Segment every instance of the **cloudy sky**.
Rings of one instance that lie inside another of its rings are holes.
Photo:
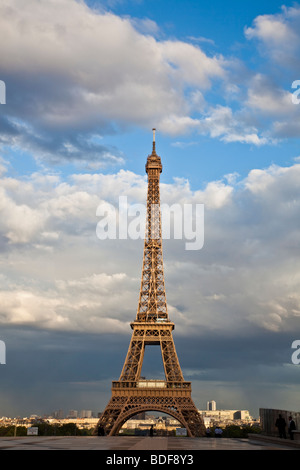
[[[118,207],[120,195],[128,198],[128,204],[145,203],[146,195],[145,161],[152,148],[152,126],[157,128],[157,153],[162,156],[161,199],[165,204],[204,204],[204,246],[198,250],[186,250],[185,240],[164,240],[165,279],[169,316],[175,323],[174,340],[185,379],[192,380],[193,398],[198,408],[204,409],[207,400],[215,399],[219,409],[247,409],[257,418],[260,407],[299,410],[299,365],[292,363],[292,341],[300,339],[300,274],[299,270],[300,226],[300,96],[292,83],[300,79],[300,5],[293,2],[239,1],[220,2],[133,0],[82,1],[68,0],[2,0],[0,7],[0,79],[6,84],[6,103],[0,105],[0,264],[0,340],[6,344],[6,364],[0,365],[0,416],[43,414],[54,410],[87,409],[100,412],[109,400],[111,381],[119,378],[131,336],[130,322],[135,319],[140,285],[143,239],[98,239],[99,207]],[[150,378],[164,377],[157,347],[146,351],[143,374]]]

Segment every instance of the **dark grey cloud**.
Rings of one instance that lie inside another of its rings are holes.
[[[43,122],[43,110],[39,109],[41,104],[36,106],[32,101],[42,102],[46,109],[45,96],[51,101],[46,84],[40,97],[35,87],[31,85],[30,96],[22,96],[22,100],[28,100],[29,105],[19,105],[13,101],[7,104],[5,115],[1,116],[0,125],[0,141],[9,154],[9,148],[31,154],[38,161],[50,164],[83,163],[88,168],[103,168],[111,165],[118,166],[124,162],[122,152],[115,147],[101,144],[103,134],[114,132],[102,119],[95,116],[94,121],[61,123],[53,125]],[[16,89],[11,92],[21,96],[24,90],[17,84]],[[55,96],[55,102],[60,99]],[[65,103],[66,109],[68,109],[68,103]],[[65,111],[61,110],[62,116]],[[50,105],[56,107],[55,103]]]
[[[122,361],[129,342],[126,336],[82,334],[73,333],[67,334],[57,331],[49,331],[16,326],[12,328],[1,328],[1,339],[5,341],[7,354],[6,365],[1,366],[0,372],[2,385],[0,394],[1,398],[0,415],[20,415],[38,413],[50,413],[54,410],[62,408],[67,412],[72,408],[89,409],[100,412],[104,405],[101,394],[109,394],[109,385],[103,389],[102,384],[118,378],[121,371]],[[86,388],[91,393],[92,399],[83,399],[81,391]]]
[[[121,335],[115,334],[104,334],[69,333],[14,326],[1,328],[1,339],[6,341],[7,353],[7,364],[1,367],[1,398],[7,394],[12,398],[13,402],[7,407],[7,400],[1,401],[0,414],[14,414],[49,413],[56,409],[63,409],[66,413],[71,409],[91,409],[98,412],[104,408],[110,396],[111,380],[118,380],[125,359],[131,336],[131,330],[128,325],[128,332]],[[262,403],[267,392],[271,397],[274,388],[285,390],[287,401],[299,387],[299,376],[296,365],[291,364],[291,343],[294,338],[292,334],[260,333],[253,331],[253,335],[235,336],[228,333],[204,331],[198,336],[185,336],[175,329],[174,336],[175,345],[185,379],[192,382],[196,403],[199,408],[203,408],[207,400],[213,398],[217,388],[223,388],[223,398],[218,395],[220,406],[222,402],[228,408],[239,408],[233,400],[236,387],[244,394],[243,408],[247,409],[249,391],[258,393],[263,390]],[[164,378],[160,348],[148,346],[146,349],[142,372],[147,378]],[[250,411],[258,417],[258,411],[252,403]]]

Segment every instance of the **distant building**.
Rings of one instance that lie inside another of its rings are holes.
[[[78,416],[78,411],[76,410],[70,410],[68,415],[67,418],[74,419],[76,419]]]
[[[64,415],[63,410],[58,410],[54,412],[53,415],[55,419],[63,419],[64,417]]]
[[[250,414],[249,416],[249,411],[245,410],[239,410],[234,413],[234,419],[243,420],[247,420],[251,419]]]
[[[208,410],[198,410],[204,420],[206,426],[208,425],[212,425],[215,423],[221,424],[221,423],[225,424],[229,424],[231,422],[238,422],[249,423],[254,420],[250,415],[248,410],[212,410],[206,409]]]
[[[140,412],[142,413],[138,413],[131,418],[132,419],[141,420],[145,420],[146,418],[146,412],[144,411]]]
[[[91,418],[92,416],[92,411],[90,410],[81,410],[80,413],[80,418]]]
[[[125,422],[122,427],[120,432],[122,433],[130,430],[149,431],[152,425],[154,427],[154,431],[159,433],[160,432],[165,432],[169,431],[170,432],[174,431],[175,433],[176,428],[180,427],[180,423],[175,419],[171,417],[157,417],[149,415],[146,415],[145,419],[130,419]]]
[[[212,400],[213,401],[208,401],[207,404],[207,410],[211,411],[215,411],[217,409],[216,405],[216,401]]]

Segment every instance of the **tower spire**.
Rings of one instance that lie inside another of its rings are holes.
[[[152,148],[154,154],[156,152],[155,145],[155,135],[156,129],[154,128],[152,129],[153,133],[153,150]]]

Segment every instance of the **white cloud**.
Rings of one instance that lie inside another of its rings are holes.
[[[191,131],[199,128],[200,121],[197,119],[188,116],[170,115],[162,119],[159,123],[159,127],[161,131],[172,135],[185,134]]]
[[[282,15],[278,16],[270,15],[262,15],[257,17],[254,21],[254,27],[252,28],[250,27],[245,29],[246,37],[250,39],[254,38],[258,38],[269,44],[271,46],[275,46],[280,47],[285,42],[289,42],[294,43],[296,37],[285,22]]]
[[[204,118],[199,121],[198,126],[198,131],[201,133],[208,134],[214,138],[219,138],[225,142],[238,142],[256,145],[262,145],[268,143],[268,137],[260,136],[258,130],[253,126],[247,125],[242,115],[239,119],[238,113],[235,115],[230,107],[220,105],[209,110]]]
[[[225,76],[225,71],[223,67],[224,62],[222,57],[214,58],[208,57],[201,49],[190,44],[179,41],[164,41],[161,45],[162,56],[169,66],[171,70],[171,78],[175,79],[175,83],[179,83],[191,85],[198,87],[205,88],[210,87],[212,78],[217,77],[221,78]]]
[[[219,209],[227,205],[231,200],[233,189],[232,185],[227,185],[220,181],[214,181],[208,183],[205,189],[202,193],[197,192],[197,198],[202,199],[203,202],[206,208],[211,209]]]
[[[246,27],[244,31],[246,39],[253,41],[258,47],[259,54],[263,61],[258,63],[253,72],[248,74],[248,79],[242,84],[245,88],[245,97],[243,107],[243,121],[254,122],[268,143],[276,143],[283,139],[299,137],[300,133],[299,122],[300,107],[293,104],[293,95],[292,82],[297,79],[298,67],[300,56],[300,34],[300,9],[298,4],[293,7],[282,7],[280,12],[276,14],[260,15],[255,18],[251,27]]]
[[[291,7],[287,7],[283,6],[280,13],[271,15],[261,15],[255,18],[253,23],[253,27],[249,27],[245,28],[245,34],[247,39],[257,39],[261,45],[260,50],[263,55],[269,58],[276,63],[294,70],[297,69],[297,60],[294,59],[299,56],[299,36],[300,14],[299,6]]]
[[[261,113],[279,118],[279,117],[292,115],[293,118],[298,108],[292,104],[292,93],[277,86],[272,81],[270,77],[264,76],[261,74],[257,74],[254,76],[248,91],[248,97],[246,105],[249,107],[260,111]]]
[[[51,289],[31,288],[16,284],[8,290],[0,289],[1,315],[1,323],[13,325],[28,325],[37,328],[71,331],[90,331],[123,333],[128,330],[128,311],[132,303],[129,287],[131,282],[124,273],[109,275],[102,273],[101,274],[67,281],[57,280]]]
[[[42,228],[46,217],[44,211],[39,211],[25,204],[18,204],[6,195],[2,187],[0,193],[0,211],[2,222],[1,227],[1,231],[4,236],[8,238],[11,243],[25,243],[32,239]]]
[[[128,195],[128,201],[145,203],[146,197],[145,178],[130,172],[122,171],[114,175],[88,174],[74,175],[66,182],[55,176],[34,174],[24,182],[11,178],[2,177],[2,209],[11,208],[1,219],[0,236],[3,259],[0,295],[0,317],[2,324],[30,325],[36,328],[101,332],[128,332],[128,323],[134,319],[137,305],[141,270],[143,241],[117,240],[99,241],[96,236],[96,209],[100,202],[108,201],[117,205],[119,195]],[[300,233],[299,218],[300,203],[299,182],[300,164],[289,167],[273,166],[264,170],[255,169],[243,180],[236,183],[235,177],[225,176],[223,181],[210,181],[203,190],[192,191],[187,180],[177,180],[172,184],[161,184],[161,198],[163,204],[205,203],[205,244],[199,252],[184,251],[184,240],[164,240],[164,255],[167,295],[170,313],[182,334],[199,329],[234,331],[260,329],[275,331],[294,331],[299,320],[300,307],[298,262]],[[27,231],[18,226],[18,215],[25,205],[27,209]]]
[[[258,146],[270,143],[276,140],[270,136],[263,135],[261,131],[252,124],[247,123],[248,116],[246,107],[234,113],[232,109],[228,106],[217,105],[216,107],[212,107],[204,111],[201,118],[185,117],[175,115],[169,116],[160,122],[160,131],[174,135],[183,134],[187,134],[193,131],[199,134],[208,135],[213,138],[217,138],[224,142],[238,142]],[[254,102],[249,104],[254,107]]]
[[[5,0],[0,7],[0,28],[5,39],[0,46],[2,71],[8,84],[7,117],[2,127],[2,142],[11,143],[13,139],[15,145],[47,160],[87,160],[92,163],[97,161],[119,164],[122,157],[115,149],[107,148],[98,140],[90,139],[95,134],[100,137],[118,126],[138,125],[152,127],[154,122],[162,126],[166,132],[173,132],[172,115],[180,123],[179,129],[193,127],[193,120],[189,118],[190,104],[199,92],[210,87],[212,79],[224,77],[224,60],[220,57],[209,57],[199,47],[181,41],[159,40],[149,34],[158,28],[147,18],[142,22],[149,32],[144,34],[136,28],[136,21],[109,13],[90,9],[84,3],[73,0],[50,0],[46,2],[26,1],[21,9],[17,0]],[[186,87],[194,87],[193,99],[185,96]]]

